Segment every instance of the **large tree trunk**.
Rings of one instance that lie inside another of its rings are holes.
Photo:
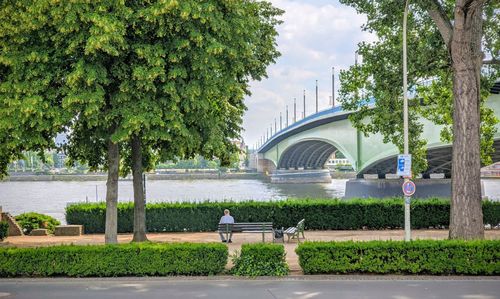
[[[105,236],[105,244],[113,244],[117,243],[117,212],[118,190],[119,168],[120,157],[119,154],[119,147],[117,143],[113,143],[110,139],[108,142],[108,174],[106,186],[107,186],[106,199],[106,213]]]
[[[484,239],[484,230],[481,200],[480,170],[480,70],[483,56],[481,50],[482,22],[482,9],[483,1],[457,1],[455,12],[455,19],[451,44],[451,54],[454,79],[453,86],[454,105],[453,118],[453,136],[452,181],[452,195],[450,217],[450,225],[449,238],[454,239]]]
[[[134,227],[133,242],[140,242],[147,241],[146,233],[145,210],[145,202],[143,188],[143,183],[142,176],[143,172],[142,159],[142,154],[141,141],[138,136],[134,136],[132,140],[132,168],[133,178],[134,200]]]

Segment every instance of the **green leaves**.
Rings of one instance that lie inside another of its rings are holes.
[[[289,268],[286,262],[285,257],[286,254],[283,245],[273,244],[243,244],[239,256],[233,256],[233,262],[234,266],[231,270],[231,273],[238,276],[284,276],[288,274]]]
[[[357,273],[386,274],[421,274],[444,275],[498,275],[500,271],[499,253],[500,245],[500,240],[479,241],[437,240],[418,240],[409,242],[398,241],[340,242],[307,242],[299,245],[296,250],[299,257],[299,264],[305,274],[334,274]]]
[[[48,230],[49,233],[53,233],[56,226],[61,224],[60,222],[54,218],[50,216],[33,212],[25,213],[16,216],[15,218],[16,220],[23,230],[25,234],[28,234],[34,229],[44,228]]]
[[[149,232],[180,231],[216,231],[218,221],[224,209],[229,209],[237,222],[272,222],[275,228],[296,226],[297,222],[305,218],[306,229],[325,230],[346,230],[367,228],[375,229],[399,228],[404,227],[404,204],[402,199],[364,199],[346,200],[324,199],[293,199],[281,201],[208,202],[190,203],[147,203],[147,227]],[[443,199],[422,199],[412,201],[411,222],[413,229],[443,228],[449,225],[450,201]],[[80,224],[84,225],[86,233],[104,233],[105,207],[104,203],[96,204],[81,203],[66,207],[66,221],[70,224]],[[133,203],[118,203],[118,232],[132,232],[133,222]],[[500,203],[484,201],[483,205],[484,223],[494,226],[500,223]]]
[[[248,81],[266,77],[266,67],[279,56],[276,47],[278,17],[283,13],[267,2],[246,0],[228,1],[168,0],[146,1],[75,1],[24,0],[1,2],[0,11],[0,171],[4,171],[8,162],[17,158],[23,150],[42,150],[56,147],[52,140],[58,132],[69,132],[69,142],[64,149],[72,161],[87,162],[93,169],[106,167],[106,139],[119,142],[124,152],[124,166],[127,167],[128,143],[133,135],[140,135],[146,157],[165,157],[189,158],[198,153],[208,158],[225,157],[236,151],[230,140],[239,137],[245,105],[242,98],[249,93]]]
[[[55,246],[35,248],[0,248],[0,277],[14,277],[18,276],[39,277],[59,276],[82,277],[153,276],[184,275],[214,275],[222,272],[227,262],[228,250],[225,245],[216,243],[195,244],[187,243],[145,243],[141,244],[104,245],[82,246]]]
[[[341,0],[341,3],[354,7],[358,13],[367,14],[368,20],[362,29],[377,34],[377,41],[370,43],[363,42],[358,45],[358,52],[362,57],[362,63],[351,67],[340,74],[341,87],[339,91],[340,100],[344,109],[360,111],[350,117],[352,124],[366,134],[382,133],[385,142],[392,142],[403,152],[402,32],[403,14],[405,1],[393,1]],[[413,173],[417,174],[427,169],[426,154],[426,143],[422,136],[422,125],[419,118],[424,117],[444,127],[441,133],[442,141],[451,142],[453,135],[452,129],[453,120],[452,63],[447,46],[428,12],[433,3],[421,1],[410,5],[408,19],[408,85],[411,96],[409,114],[409,139],[410,152],[413,156]],[[491,162],[492,145],[496,121],[489,110],[483,106],[492,82],[499,77],[498,66],[488,66],[481,74],[482,105],[481,112],[482,160],[485,165]],[[498,58],[498,40],[499,22],[495,22],[499,17],[492,12],[497,5],[490,3],[485,8],[484,37],[486,54]],[[440,2],[449,18],[453,16],[454,1]],[[367,99],[374,99],[376,108],[370,110],[367,105]]]

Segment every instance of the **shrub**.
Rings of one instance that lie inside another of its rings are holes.
[[[56,226],[60,225],[60,222],[54,218],[50,216],[38,213],[32,212],[24,213],[17,216],[15,218],[17,222],[22,228],[24,233],[28,234],[34,229],[40,229],[40,228],[49,230],[47,232],[53,233]]]
[[[329,230],[345,230],[366,228],[373,229],[400,228],[404,226],[404,204],[402,198],[392,199],[360,199],[350,200],[328,199],[294,199],[279,201],[212,202],[190,203],[151,203],[146,206],[146,223],[148,232],[203,231],[215,231],[219,220],[225,208],[229,209],[237,222],[273,222],[274,227],[286,227],[295,226],[301,219],[305,218],[306,229]],[[449,223],[449,200],[441,199],[412,200],[411,213],[412,228],[416,229],[432,227],[436,228],[447,227]],[[105,203],[82,203],[66,207],[66,219],[68,224],[82,224],[85,228],[85,233],[104,233],[105,223]],[[123,233],[133,231],[133,203],[118,203],[118,232]],[[483,202],[484,222],[494,226],[500,223],[500,202]]]
[[[0,221],[0,241],[3,241],[8,235],[8,230],[9,226],[7,222],[5,221]]]
[[[241,254],[233,258],[234,267],[230,270],[232,274],[242,276],[282,276],[287,275],[289,269],[285,259],[285,251],[283,245],[258,243],[259,244],[246,244],[242,245]]]
[[[226,245],[215,243],[192,244],[188,243],[146,243],[140,244],[77,246],[58,246],[35,248],[0,248],[0,277],[27,276],[39,277],[56,276],[72,276],[76,277],[95,276],[103,277],[118,276],[155,276],[178,275],[212,275],[222,272],[227,262],[228,252]]]
[[[305,242],[297,247],[296,252],[299,257],[299,264],[305,274],[319,274],[324,273],[335,274],[342,273],[411,274],[456,275],[500,275],[500,240],[489,241],[431,240],[420,240],[408,242],[398,241],[342,242]]]

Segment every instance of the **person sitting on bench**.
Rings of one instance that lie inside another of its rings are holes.
[[[230,223],[230,224],[234,223],[234,219],[231,215],[230,217],[230,211],[227,209],[225,209],[224,212],[224,216],[222,216],[219,222],[219,224],[225,224]],[[225,239],[224,236],[223,232],[219,231],[219,234],[222,242],[232,243],[232,239],[231,241],[232,236],[232,232],[230,232],[228,240]]]

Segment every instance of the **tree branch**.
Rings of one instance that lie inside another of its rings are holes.
[[[429,1],[431,5],[427,9],[427,11],[435,23],[447,47],[450,48],[451,44],[451,41],[453,33],[453,29],[452,25],[441,4],[436,0]]]

